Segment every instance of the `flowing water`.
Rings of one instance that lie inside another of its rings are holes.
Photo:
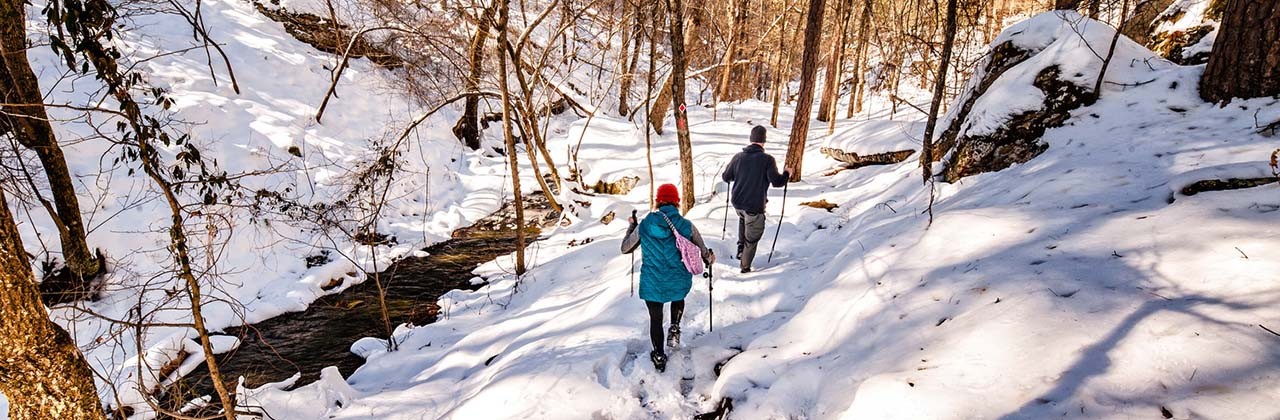
[[[439,310],[436,299],[453,289],[475,289],[479,287],[470,283],[472,272],[479,265],[516,250],[514,206],[509,205],[472,226],[454,232],[454,238],[424,249],[430,256],[404,258],[374,277],[341,293],[322,297],[304,311],[284,314],[250,326],[228,329],[226,333],[241,338],[241,345],[236,350],[219,356],[219,364],[228,390],[234,390],[239,377],[243,376],[248,388],[284,380],[299,372],[303,375],[295,386],[301,386],[318,380],[320,371],[327,366],[336,366],[345,378],[350,375],[365,361],[349,351],[350,345],[362,337],[387,337],[379,303],[378,281],[385,289],[385,300],[392,327],[404,323],[424,325],[435,321]],[[166,391],[168,401],[178,406],[195,396],[216,394],[207,370],[203,366]],[[526,202],[526,241],[536,240],[540,229],[558,220],[541,195],[531,195]]]

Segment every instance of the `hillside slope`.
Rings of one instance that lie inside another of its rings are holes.
[[[245,1],[234,0],[202,1],[202,17],[213,40],[223,45],[241,91],[234,93],[228,73],[216,51],[206,53],[181,15],[164,13],[130,13],[117,44],[152,86],[167,89],[175,103],[170,113],[151,106],[146,112],[173,120],[175,132],[190,132],[205,155],[231,174],[250,174],[240,180],[245,190],[272,189],[303,205],[339,203],[353,188],[355,176],[423,109],[387,87],[392,74],[363,59],[351,61],[321,124],[313,116],[329,84],[336,58],[299,42]],[[336,293],[365,280],[364,272],[450,236],[450,232],[495,211],[502,201],[504,159],[463,148],[447,130],[456,114],[447,109],[422,125],[399,156],[395,183],[389,188],[387,208],[377,222],[377,231],[397,240],[376,248],[376,262],[369,249],[336,231],[319,229],[316,222],[278,211],[251,215],[240,207],[211,206],[201,209],[209,218],[189,218],[198,265],[216,259],[215,275],[200,278],[207,298],[206,321],[213,330],[259,321],[284,312],[301,310],[322,295]],[[149,411],[133,390],[114,394],[112,384],[131,387],[138,379],[137,338],[131,327],[86,315],[90,313],[133,322],[139,305],[147,323],[189,323],[186,298],[172,274],[166,229],[170,213],[147,178],[130,173],[134,164],[116,162],[122,151],[94,134],[117,135],[111,115],[95,114],[91,120],[66,108],[49,108],[80,194],[90,247],[99,247],[107,254],[109,270],[101,300],[51,308],[51,316],[71,330],[93,367],[111,382],[97,381],[104,401],[111,406],[132,405],[143,419]],[[65,67],[46,45],[46,36],[31,36],[37,46],[27,51],[49,103],[85,106],[101,94],[98,83],[90,78],[64,77]],[[174,379],[155,377],[160,368],[181,355],[179,375],[204,362],[189,327],[154,327],[141,340],[147,362],[142,374],[145,385]],[[40,260],[59,254],[55,227],[43,209],[14,206],[26,248]],[[46,27],[39,2],[28,7],[28,25],[34,33]],[[319,267],[305,259],[318,254],[319,248],[333,251]],[[235,338],[217,336],[218,351],[232,348]],[[0,418],[8,411],[0,397]],[[199,203],[198,196],[185,196],[189,203]],[[170,160],[177,148],[161,153]]]
[[[475,292],[454,291],[440,300],[447,317],[432,325],[400,329],[401,351],[369,353],[367,364],[346,380],[336,375],[289,392],[286,383],[241,392],[276,418],[688,418],[732,400],[731,418],[955,418],[1205,418],[1270,419],[1280,415],[1280,339],[1258,325],[1280,326],[1279,204],[1275,185],[1187,196],[1177,193],[1190,180],[1262,170],[1274,144],[1256,133],[1255,121],[1280,120],[1280,106],[1275,99],[1240,100],[1222,109],[1199,100],[1194,87],[1203,67],[1179,67],[1124,39],[1098,102],[1072,111],[1065,125],[1045,132],[1046,151],[1026,163],[940,185],[930,224],[916,160],[822,175],[831,163],[817,151],[824,142],[850,150],[920,142],[921,123],[887,120],[882,102],[868,105],[871,112],[837,124],[834,136],[817,126],[811,131],[804,182],[790,184],[776,254],[757,257],[759,271],[742,275],[732,268],[733,233],[721,240],[724,189],[716,173],[744,143],[751,126],[769,119],[767,103],[742,102],[713,122],[709,109],[690,110],[699,203],[688,214],[723,260],[715,265],[714,297],[698,278],[684,320],[685,348],[662,375],[648,364],[644,304],[630,294],[631,257],[617,253],[629,210],[647,208],[649,185],[644,135],[637,124],[601,115],[557,132],[552,149],[561,150],[585,136],[579,158],[587,179],[639,176],[642,184],[626,196],[574,196],[573,224],[548,233],[530,251],[532,270],[519,280],[510,274],[511,258],[502,258],[478,270],[488,285]],[[1045,47],[1030,65],[1063,64],[1069,81],[1090,88],[1100,62],[1077,37],[1110,40],[1111,29],[1098,23],[1047,13],[1006,30],[1000,39]],[[995,83],[976,112],[985,124],[998,124],[1011,107],[1000,98],[1026,100],[1032,77],[1014,70]],[[674,135],[653,138],[655,184],[679,179]],[[768,244],[784,206],[781,190],[770,192]],[[769,152],[782,156],[788,125],[769,130]],[[795,205],[819,198],[840,205],[831,212]],[[620,217],[609,225],[599,221],[611,211]]]

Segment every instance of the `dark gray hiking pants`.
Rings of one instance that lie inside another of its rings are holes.
[[[747,269],[752,267],[752,263],[757,250],[757,246],[763,235],[765,230],[765,223],[766,215],[763,213],[749,213],[743,210],[736,210],[739,219],[738,232],[738,245],[740,264],[740,268]]]

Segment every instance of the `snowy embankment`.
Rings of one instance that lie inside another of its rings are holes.
[[[733,235],[720,240],[724,188],[714,174],[744,143],[751,124],[768,121],[768,105],[752,101],[736,106],[733,120],[711,121],[708,109],[691,110],[699,204],[688,213],[718,254],[714,298],[698,278],[684,320],[686,354],[675,355],[666,373],[657,374],[648,362],[644,304],[630,294],[631,257],[617,253],[626,222],[601,223],[603,215],[647,208],[648,178],[643,132],[636,124],[600,115],[559,135],[552,150],[561,150],[587,129],[580,157],[588,183],[601,177],[640,176],[642,184],[626,196],[574,197],[573,224],[556,230],[530,248],[531,270],[520,280],[509,274],[510,256],[480,268],[489,285],[475,292],[453,292],[440,300],[447,317],[434,324],[400,331],[400,351],[375,354],[345,382],[335,377],[285,393],[272,386],[247,391],[247,401],[267,407],[275,418],[688,418],[731,398],[733,418],[1175,418],[1269,419],[1280,414],[1280,340],[1257,326],[1280,327],[1280,228],[1276,186],[1175,197],[1173,188],[1206,167],[1240,165],[1265,159],[1275,145],[1255,133],[1254,119],[1280,119],[1280,107],[1274,99],[1241,100],[1223,108],[1201,102],[1194,89],[1203,67],[1178,67],[1124,40],[1099,102],[1074,110],[1066,125],[1046,132],[1047,151],[1024,164],[939,185],[932,226],[925,212],[929,200],[916,160],[820,176],[833,163],[816,152],[824,141],[855,148],[861,139],[886,143],[885,103],[870,104],[870,113],[837,123],[836,138],[825,140],[826,126],[814,127],[806,152],[805,181],[791,185],[776,252],[768,263],[767,246],[784,206],[780,190],[771,191],[769,227],[756,272],[741,275],[732,266]],[[1002,38],[1045,47],[1040,60],[1073,60],[1069,79],[1084,86],[1099,64],[1083,43],[1061,39],[1082,30],[1090,39],[1110,39],[1110,29],[1086,21],[1072,29],[1051,14],[1006,31]],[[677,148],[670,133],[653,139],[654,183],[678,180]],[[1010,71],[1009,81],[987,95],[1023,95],[1031,80]],[[767,150],[782,159],[788,125],[772,129]],[[795,205],[818,198],[840,205],[830,212]],[[975,110],[995,119],[1010,107],[998,104]],[[921,124],[898,134],[900,143],[920,138]],[[714,302],[715,330],[710,332],[708,301]]]
[[[362,59],[352,60],[321,123],[314,121],[315,110],[330,83],[335,57],[299,42],[243,0],[214,0],[202,2],[203,20],[214,41],[222,44],[240,86],[236,94],[217,51],[200,49],[186,20],[175,14],[132,14],[118,44],[151,85],[169,90],[178,131],[189,130],[204,152],[230,174],[265,171],[240,181],[248,191],[264,188],[279,191],[303,204],[334,203],[351,189],[351,174],[376,157],[376,148],[393,139],[421,110],[407,98],[388,90],[389,73]],[[336,293],[365,280],[364,271],[386,266],[391,259],[449,237],[450,232],[496,210],[502,199],[503,159],[467,150],[452,137],[447,126],[457,114],[447,111],[425,123],[409,141],[376,231],[398,239],[396,244],[378,247],[375,262],[367,246],[357,246],[339,233],[318,231],[314,220],[295,220],[273,215],[252,221],[244,211],[209,207],[210,220],[190,217],[188,230],[201,266],[216,257],[218,278],[203,277],[206,324],[213,330],[255,322],[284,312],[301,310],[322,295]],[[189,323],[185,294],[170,292],[183,286],[164,270],[172,264],[166,232],[169,213],[146,177],[128,174],[133,164],[112,164],[121,151],[105,140],[92,138],[95,129],[64,108],[49,109],[81,196],[90,247],[100,247],[110,260],[103,299],[76,305],[109,318],[133,322],[138,304],[150,323]],[[137,337],[130,326],[116,325],[68,307],[54,307],[50,314],[73,334],[96,372],[104,403],[132,405],[143,419],[147,410],[133,388],[138,376]],[[185,355],[178,374],[204,363],[192,329],[181,327],[150,327],[141,345],[146,354],[142,383],[153,384],[174,378],[156,378],[156,372],[178,355]],[[37,36],[39,42],[28,53],[49,103],[85,105],[100,83],[63,77],[64,66]],[[14,208],[25,245],[33,255],[58,254],[57,231],[45,212],[35,208]],[[34,31],[46,27],[39,2],[28,7],[28,25]],[[328,263],[310,268],[304,258],[318,254],[318,249],[331,249]],[[222,352],[236,346],[235,337],[216,337],[214,346]],[[93,123],[110,136],[114,124],[99,114]],[[7,412],[0,396],[0,419]],[[123,387],[117,396],[112,385]]]

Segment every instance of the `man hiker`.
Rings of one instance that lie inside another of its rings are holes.
[[[769,186],[783,187],[791,175],[790,169],[779,174],[775,159],[764,151],[764,144],[766,140],[766,128],[758,125],[752,129],[750,136],[750,144],[732,158],[722,175],[722,179],[727,183],[732,183],[731,202],[739,218],[737,248],[737,254],[742,274],[751,272],[757,245],[765,232],[765,208]]]

